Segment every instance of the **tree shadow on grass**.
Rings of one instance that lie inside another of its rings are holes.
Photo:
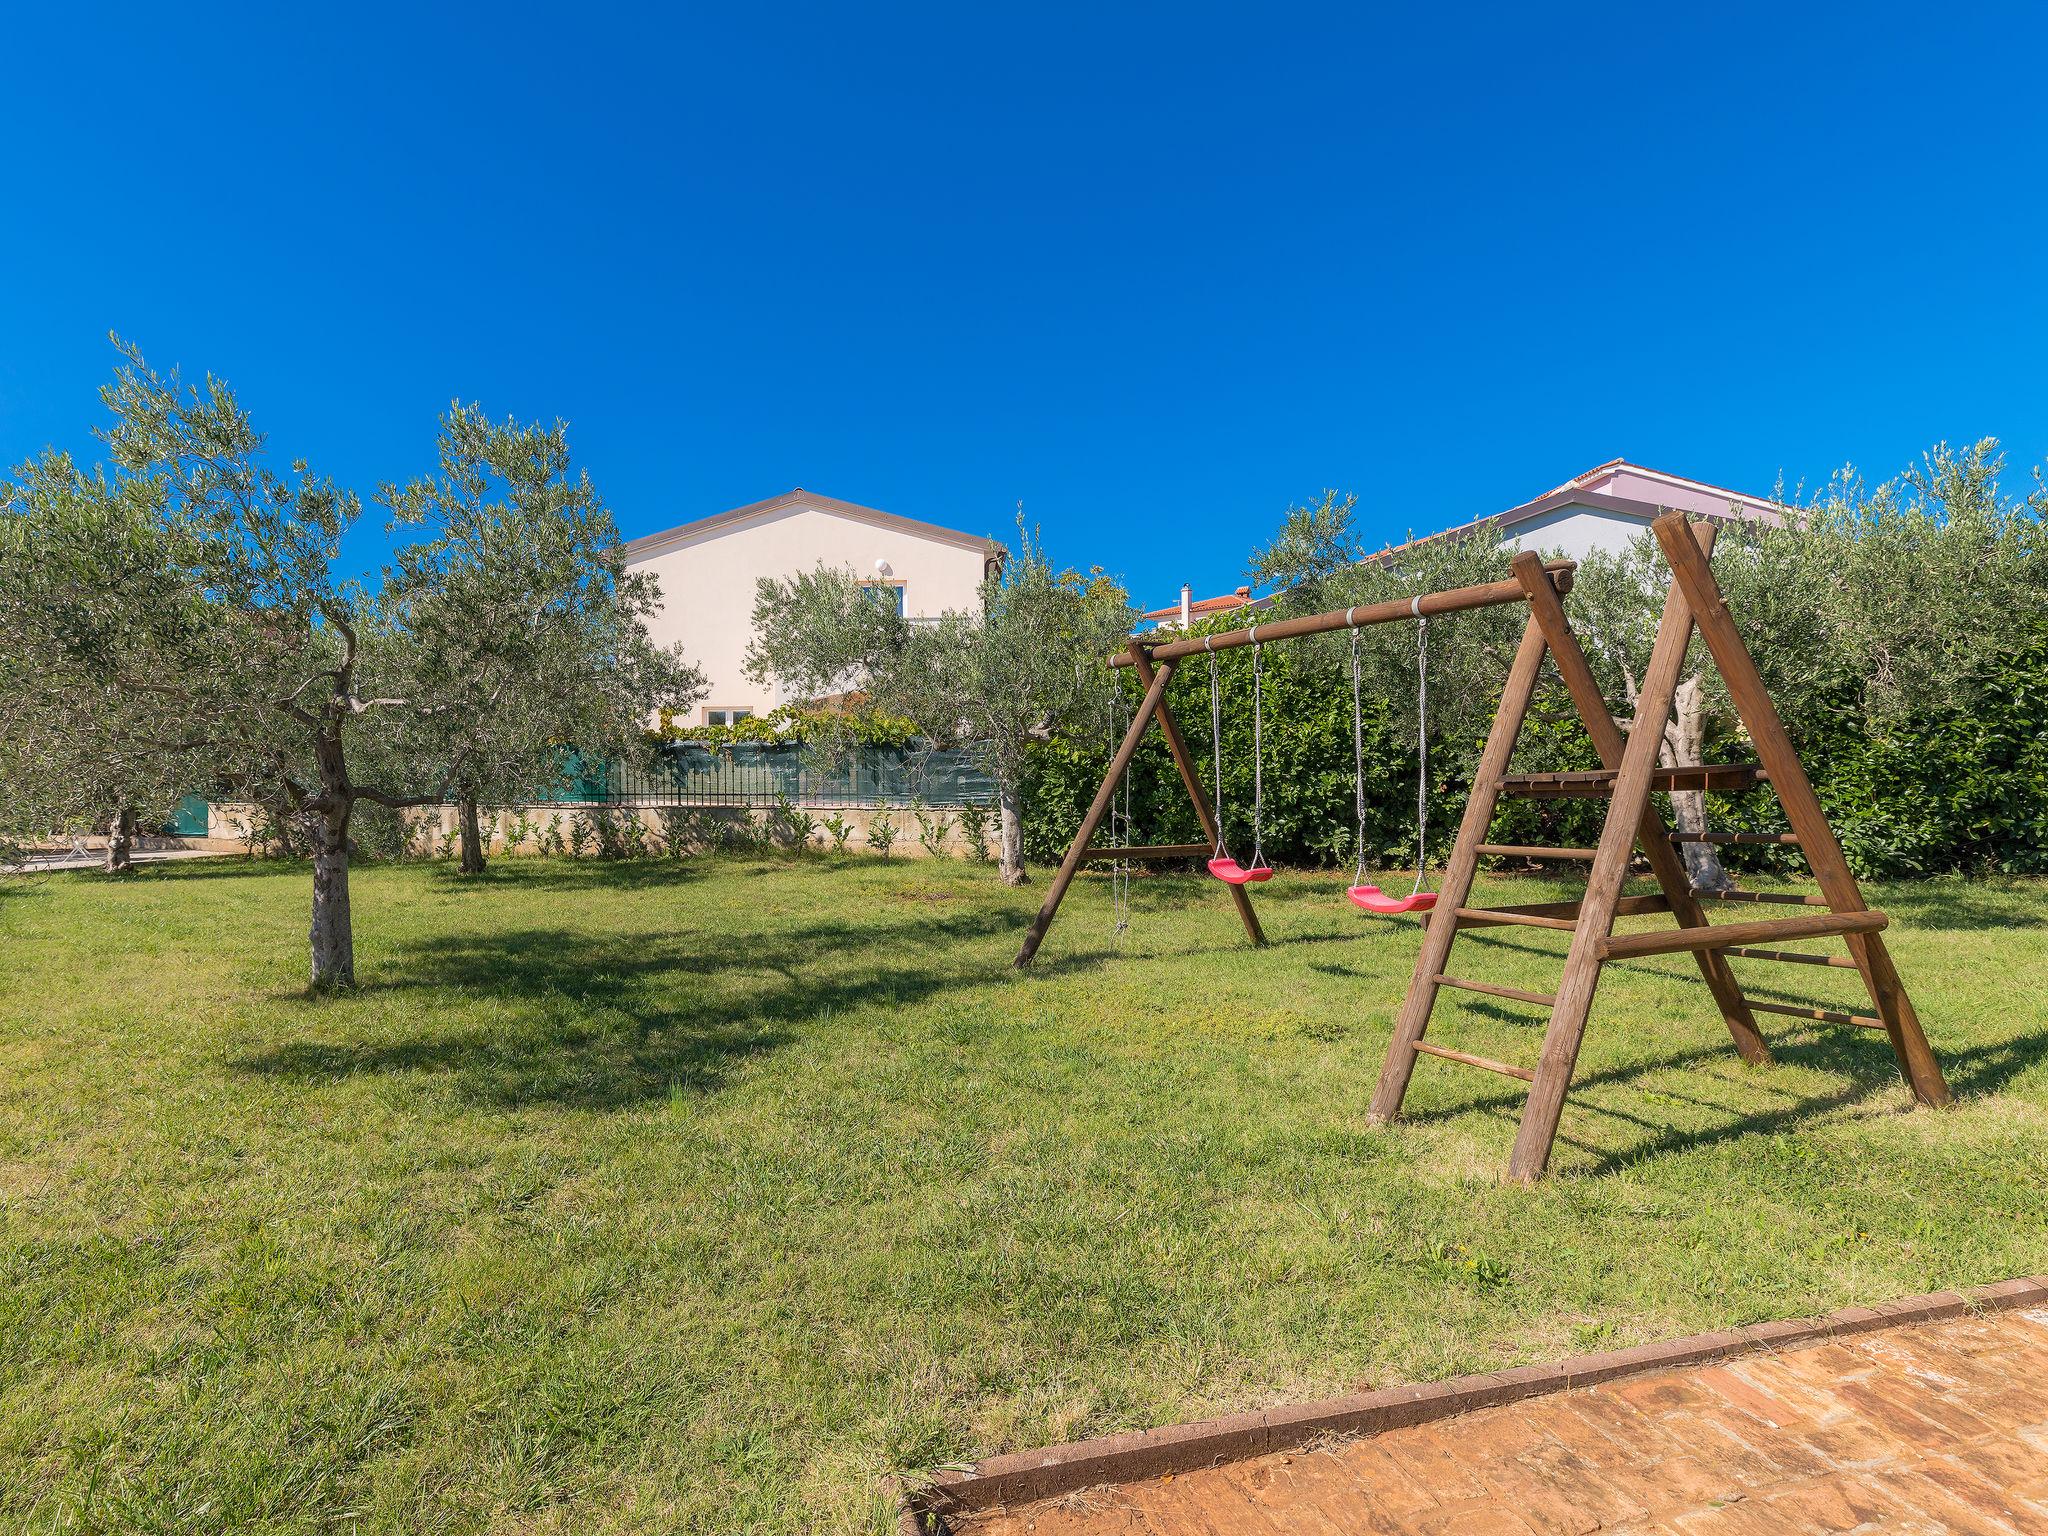
[[[794,1041],[802,1027],[827,1027],[831,1019],[861,1008],[906,1009],[954,988],[983,986],[987,979],[977,962],[947,961],[945,945],[980,939],[1014,926],[1009,913],[967,912],[905,926],[828,924],[692,942],[691,937],[595,936],[584,930],[545,928],[422,939],[402,947],[389,980],[371,983],[357,994],[411,993],[420,1001],[406,1016],[427,1024],[454,1015],[479,998],[514,1006],[492,1009],[489,1023],[454,1023],[392,1039],[291,1041],[233,1062],[235,1071],[318,1083],[367,1074],[428,1072],[452,1074],[461,1098],[498,1109],[541,1105],[599,1111],[626,1109],[678,1094],[715,1092],[744,1062]]]

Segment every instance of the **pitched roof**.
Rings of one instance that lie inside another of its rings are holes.
[[[809,509],[939,543],[988,554],[997,547],[991,539],[803,490],[801,486],[779,495],[629,541],[624,548],[629,563],[650,558],[709,535],[715,535],[794,509]]]
[[[1191,601],[1188,611],[1193,618],[1213,613],[1227,611],[1244,606],[1251,601],[1249,587],[1239,587],[1234,593]],[[1181,613],[1181,605],[1177,602],[1169,606],[1140,614],[1141,620],[1152,621],[1178,620]]]
[[[1784,520],[1785,507],[1776,502],[1616,458],[1584,472],[1536,498],[1502,512],[1387,548],[1366,559],[1377,562],[1423,543],[1466,536],[1487,525],[1505,531],[1567,506],[1586,506],[1648,523],[1667,510],[1684,510],[1717,522]]]

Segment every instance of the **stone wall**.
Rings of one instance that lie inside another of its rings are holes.
[[[551,820],[559,817],[556,829],[566,855],[571,817],[587,817],[591,807],[480,807],[478,815],[492,852],[538,854]],[[736,806],[681,808],[690,820],[691,852],[719,843],[722,835],[759,843],[773,838],[774,812]],[[849,854],[873,854],[870,832],[874,822],[885,814],[885,808],[797,807],[821,823],[836,814],[851,828],[844,849]],[[241,847],[256,813],[252,806],[218,803],[209,807],[209,841],[227,840]],[[403,812],[406,823],[434,841],[457,834],[460,820],[455,806],[427,806]],[[889,855],[900,858],[924,858],[930,856],[921,842],[915,813],[908,807],[886,808],[897,834]],[[638,818],[650,853],[663,850],[666,836],[663,807],[618,807],[614,810]],[[966,858],[971,851],[960,825],[957,806],[927,809],[926,816],[944,816],[949,824],[942,845],[945,857]],[[822,825],[812,831],[808,845],[818,850],[831,850],[833,843]],[[992,857],[996,841],[995,811],[990,807],[988,839]],[[511,840],[523,812],[528,824],[516,848]],[[595,857],[598,841],[592,834],[584,851]]]

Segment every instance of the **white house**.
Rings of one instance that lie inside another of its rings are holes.
[[[661,609],[648,623],[657,643],[680,643],[689,659],[702,669],[710,687],[692,724],[721,724],[768,712],[786,702],[776,688],[746,678],[741,667],[752,636],[752,613],[758,579],[789,577],[822,564],[852,570],[911,620],[976,609],[984,573],[1001,558],[1001,547],[990,539],[798,489],[631,541],[626,546],[629,569],[651,572],[661,584]]]
[[[1508,510],[1418,538],[1413,543],[1466,536],[1489,524],[1515,549],[1558,550],[1575,560],[1596,549],[1618,551],[1647,529],[1659,514],[1676,509],[1721,522],[1744,521],[1782,522],[1785,508],[1773,501],[1617,459],[1593,468],[1536,498]],[[1411,546],[1403,544],[1378,553],[1372,560],[1384,560]]]

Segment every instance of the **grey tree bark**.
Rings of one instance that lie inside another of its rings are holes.
[[[465,876],[482,874],[487,866],[476,801],[464,795],[458,799],[460,830],[460,859],[459,872]]]
[[[1705,723],[1705,687],[1703,677],[1697,672],[1681,681],[1675,689],[1673,707],[1660,749],[1660,762],[1666,766],[1697,765],[1703,760]],[[1713,845],[1688,841],[1679,845],[1690,883],[1698,891],[1723,892],[1734,888],[1734,881],[1722,864]],[[1706,831],[1705,796],[1702,790],[1675,791],[1671,797],[1677,830],[1687,832]]]
[[[314,814],[310,828],[313,847],[314,881],[311,929],[311,984],[316,991],[351,988],[355,980],[349,881],[348,829],[350,802],[344,798],[339,807]]]
[[[136,816],[132,807],[124,807],[109,820],[103,869],[106,874],[119,874],[132,872],[134,865],[133,853],[136,828]]]
[[[1015,886],[1028,883],[1024,857],[1023,834],[1023,816],[1019,786],[1012,780],[1006,778],[998,785],[999,819],[999,874],[1005,884]]]

